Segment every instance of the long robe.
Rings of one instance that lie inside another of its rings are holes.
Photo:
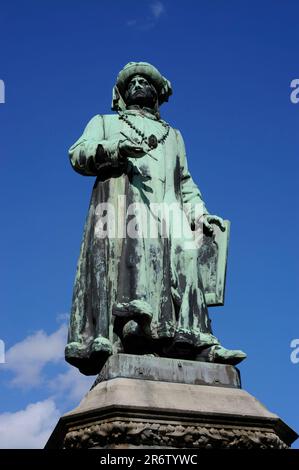
[[[69,150],[70,160],[74,170],[83,175],[96,176],[83,237],[74,288],[68,342],[65,353],[67,361],[79,368],[85,374],[97,374],[110,354],[121,352],[188,358],[192,359],[205,348],[218,343],[211,330],[198,261],[198,250],[190,241],[193,236],[189,225],[195,222],[195,207],[202,206],[202,213],[207,213],[199,190],[188,171],[184,143],[180,132],[170,127],[167,137],[163,140],[167,130],[166,126],[152,114],[135,110],[125,110],[125,116],[132,126],[116,115],[96,115],[88,124],[82,136]],[[119,141],[125,139],[124,134],[131,140],[139,136],[136,129],[148,137],[152,134],[163,141],[142,158],[121,159],[118,151]],[[173,208],[170,216],[156,210],[161,205]],[[182,230],[178,233],[178,224]]]

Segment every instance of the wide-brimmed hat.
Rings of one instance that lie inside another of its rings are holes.
[[[148,79],[149,82],[153,84],[157,92],[159,105],[160,105],[164,102],[168,101],[169,96],[172,94],[172,89],[170,81],[165,78],[154,66],[146,62],[129,62],[119,73],[117,77],[116,84],[114,88],[112,107],[113,110],[119,110],[119,99],[117,91],[121,94],[123,100],[127,85],[131,78],[135,75],[141,75]]]

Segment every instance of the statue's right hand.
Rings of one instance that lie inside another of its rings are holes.
[[[121,157],[121,158],[125,159],[129,157],[135,158],[139,158],[144,156],[146,152],[144,151],[143,147],[126,140],[124,141],[120,141],[119,146],[119,153]]]

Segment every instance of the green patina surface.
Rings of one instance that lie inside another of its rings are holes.
[[[209,304],[223,303],[224,277],[217,283],[215,268],[225,274],[226,256],[217,256],[213,247],[200,252],[197,246],[185,248],[193,237],[191,227],[197,224],[195,206],[201,204],[206,232],[217,241],[211,230],[211,223],[218,227],[218,232],[225,232],[227,227],[220,218],[208,214],[198,187],[194,182],[188,169],[184,143],[180,132],[160,119],[159,107],[171,94],[171,84],[154,67],[144,63],[130,63],[120,74],[113,92],[113,109],[118,113],[109,115],[97,115],[91,119],[81,137],[68,151],[73,169],[83,175],[96,177],[85,227],[75,282],[66,359],[86,374],[95,374],[100,370],[110,354],[123,352],[195,359],[236,364],[246,356],[242,352],[223,349],[212,332],[208,312],[206,295],[217,289],[217,295]],[[163,235],[161,216],[154,213],[152,207],[162,203],[174,207],[169,218],[169,237]],[[155,236],[129,237],[126,231],[131,224],[141,230],[147,221],[155,228]],[[102,205],[108,203],[118,217],[113,219],[108,213],[104,227]],[[177,236],[176,232],[178,221],[184,226],[183,235]],[[209,267],[209,273],[202,276],[204,265]],[[103,230],[109,231],[109,237],[102,237]],[[128,106],[130,101],[136,104]],[[127,209],[134,208],[132,213]]]

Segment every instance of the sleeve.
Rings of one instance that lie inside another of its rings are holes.
[[[203,200],[202,195],[198,187],[194,182],[188,169],[185,147],[185,145],[180,131],[176,130],[180,163],[180,183],[183,206],[185,212],[191,224],[193,225],[198,217],[204,214],[208,214],[209,213],[207,209]]]
[[[96,176],[103,167],[112,166],[118,166],[119,162],[118,157],[119,156],[118,151],[119,139],[105,139],[104,124],[104,117],[100,115],[96,115],[88,123],[82,135],[69,149],[69,156],[71,164],[74,170],[79,173],[86,176]]]

